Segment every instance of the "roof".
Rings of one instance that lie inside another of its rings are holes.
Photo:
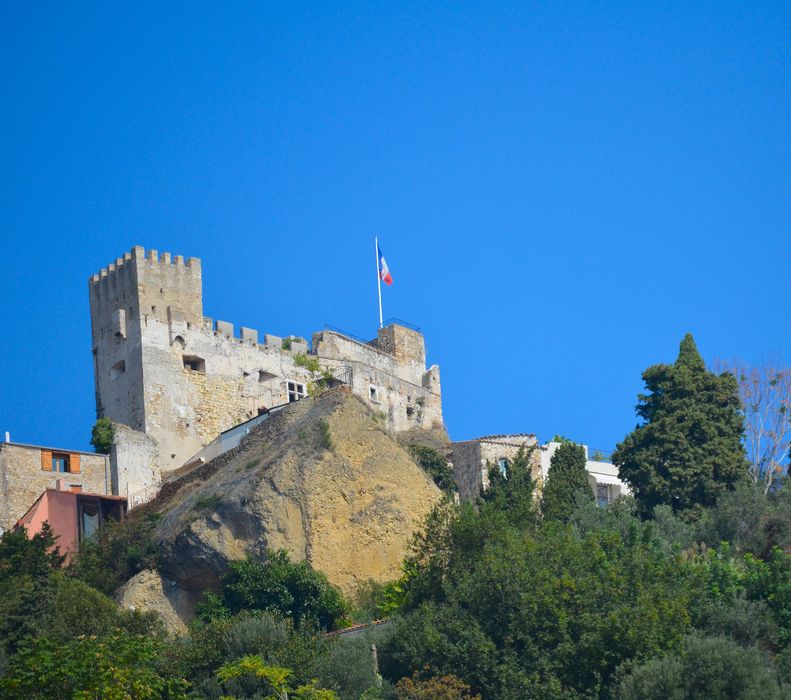
[[[109,456],[101,453],[78,450],[67,448],[46,446],[12,442],[0,442],[0,448],[5,445],[10,445],[10,446],[59,452],[71,453],[99,457],[105,459]]]
[[[535,434],[531,433],[517,433],[515,434],[502,434],[488,435],[467,440],[459,441],[455,441],[451,444],[459,444],[479,442],[491,442],[501,440],[508,438],[535,438]]]

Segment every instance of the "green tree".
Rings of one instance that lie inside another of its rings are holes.
[[[736,380],[731,373],[715,374],[707,371],[691,335],[687,334],[681,343],[678,358],[673,365],[660,364],[649,367],[642,375],[648,393],[639,395],[636,411],[643,422],[618,445],[612,459],[619,469],[619,475],[632,487],[641,515],[649,516],[656,505],[668,504],[676,511],[684,511],[714,504],[721,494],[747,479],[747,462],[742,444],[743,424]]]
[[[90,443],[97,453],[109,454],[114,443],[115,433],[115,429],[109,418],[103,417],[96,420],[92,430]]]
[[[214,598],[207,600],[213,613],[206,615],[207,606],[203,610],[205,618],[225,613],[233,615],[244,611],[255,612],[272,612],[292,621],[295,627],[333,629],[344,618],[350,607],[340,591],[328,581],[324,574],[313,569],[307,561],[292,563],[286,550],[269,551],[265,561],[250,558],[243,560],[231,562],[228,573],[222,578],[222,594],[219,602]]]
[[[584,447],[571,442],[563,442],[557,449],[551,459],[546,482],[543,490],[541,507],[543,518],[567,521],[575,510],[580,500],[584,499],[593,502],[594,498],[585,466],[586,462]]]
[[[532,474],[532,469],[537,447],[526,448],[522,446],[512,460],[507,461],[504,473],[497,464],[488,466],[489,487],[481,492],[480,503],[484,516],[498,512],[505,516],[511,525],[522,528],[536,525],[537,515],[534,496],[535,485]]]

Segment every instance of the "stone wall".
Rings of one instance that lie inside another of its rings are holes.
[[[57,479],[64,479],[67,488],[79,488],[84,492],[108,494],[110,487],[110,476],[107,456],[97,454],[11,443],[0,443],[0,528],[7,530],[17,522],[47,488],[55,488]],[[52,471],[52,453],[65,456],[70,462],[72,468],[79,468],[79,473],[61,473]]]
[[[536,437],[531,434],[522,434],[518,435],[499,435],[452,443],[452,456],[454,477],[459,488],[460,499],[472,501],[479,495],[481,490],[488,487],[488,464],[497,464],[500,459],[513,460],[522,447],[528,448],[536,444]],[[532,473],[539,491],[542,481],[540,455],[536,452],[533,456]]]

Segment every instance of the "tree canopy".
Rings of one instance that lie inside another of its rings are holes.
[[[665,503],[678,512],[713,505],[721,494],[732,489],[747,478],[747,463],[741,440],[743,436],[743,419],[736,380],[731,373],[717,374],[707,371],[691,335],[687,334],[681,342],[678,358],[673,365],[660,364],[649,367],[642,375],[648,393],[638,395],[637,414],[643,421],[618,445],[613,457],[621,478],[631,486],[642,515],[649,515],[655,506]]]

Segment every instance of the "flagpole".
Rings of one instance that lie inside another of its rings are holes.
[[[381,289],[381,280],[380,267],[379,254],[378,237],[375,237],[376,270],[377,276],[378,289],[379,311],[379,328],[383,328],[382,300]]]

